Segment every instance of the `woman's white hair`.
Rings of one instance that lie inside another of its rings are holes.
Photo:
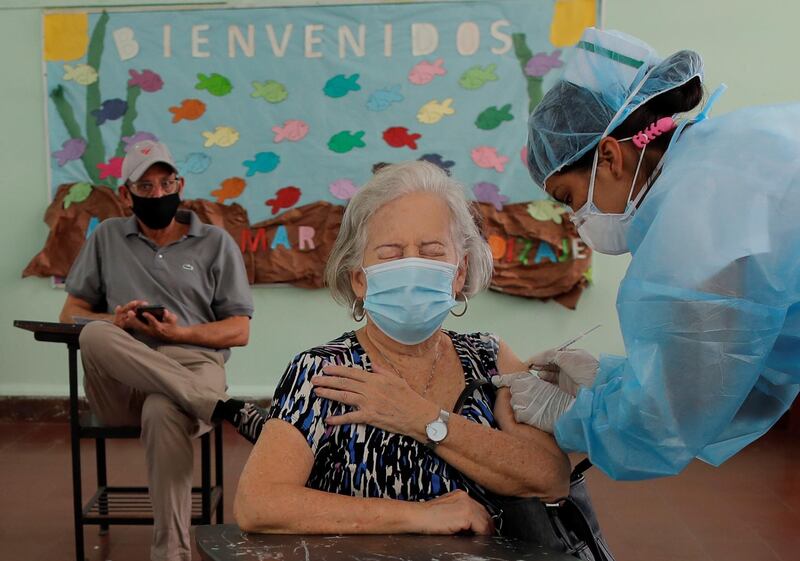
[[[463,294],[471,296],[487,287],[490,283],[493,267],[493,258],[488,244],[482,237],[477,223],[478,217],[465,197],[464,186],[450,177],[439,166],[423,161],[409,161],[382,167],[358,192],[349,202],[344,214],[339,232],[325,270],[325,279],[335,301],[348,307],[352,306],[356,298],[351,285],[351,272],[361,268],[367,243],[367,222],[384,205],[407,194],[421,192],[434,194],[442,198],[449,208],[451,237],[455,246],[459,264],[466,255],[467,270]]]

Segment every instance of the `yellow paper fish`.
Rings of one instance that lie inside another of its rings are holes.
[[[434,99],[422,106],[417,114],[417,118],[420,123],[427,124],[434,124],[439,122],[444,116],[455,114],[455,109],[451,107],[453,100],[452,98],[448,98],[441,102]]]
[[[226,126],[217,126],[213,132],[205,131],[201,134],[205,137],[204,147],[208,148],[212,146],[229,147],[236,143],[239,139],[239,132],[234,128]]]
[[[98,73],[94,68],[87,64],[80,64],[74,67],[65,63],[64,68],[65,73],[63,78],[66,82],[72,80],[81,85],[87,86],[97,81],[98,77]]]

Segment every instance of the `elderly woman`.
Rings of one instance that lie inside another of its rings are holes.
[[[325,274],[335,300],[350,308],[355,321],[367,320],[364,326],[296,356],[279,383],[265,427],[242,473],[234,505],[236,520],[245,531],[273,533],[407,533],[450,534],[466,530],[483,535],[493,532],[493,495],[554,498],[568,494],[569,462],[549,435],[514,420],[508,390],[478,389],[468,396],[459,414],[452,410],[467,381],[488,380],[494,374],[525,370],[525,366],[497,336],[483,333],[460,334],[441,329],[445,317],[455,308],[467,309],[467,297],[488,286],[492,268],[492,256],[476,225],[462,187],[437,167],[422,161],[386,166],[350,201]]]

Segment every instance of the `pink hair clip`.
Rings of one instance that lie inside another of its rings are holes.
[[[642,149],[653,140],[659,136],[676,128],[678,126],[672,117],[663,117],[654,123],[631,137],[633,144],[638,148]]]

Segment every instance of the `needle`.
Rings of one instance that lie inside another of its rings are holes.
[[[574,344],[587,335],[591,333],[602,326],[602,324],[598,324],[576,336],[569,339],[556,348],[558,351],[562,351],[566,349]]]

